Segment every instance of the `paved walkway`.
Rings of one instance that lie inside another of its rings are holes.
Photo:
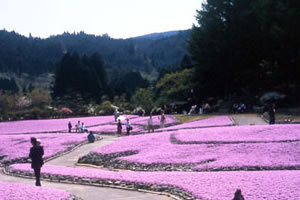
[[[257,114],[233,114],[235,115],[231,115],[231,116],[236,124],[237,125],[266,125],[267,123]]]
[[[54,159],[46,163],[49,164],[54,165],[58,165],[74,167],[78,160],[78,158],[83,156],[87,154],[93,150],[95,150],[101,147],[111,143],[121,138],[119,137],[102,135],[103,139],[102,140],[91,143],[84,145],[69,153]]]
[[[109,188],[92,186],[81,185],[60,183],[44,181],[42,181],[42,186],[47,187],[65,190],[85,200],[170,200],[172,199],[166,196],[127,190]],[[60,165],[74,167],[79,157],[87,154],[91,151],[108,144],[119,139],[119,137],[109,136],[103,136],[103,140],[97,141],[94,143],[84,145],[69,153],[48,162],[47,163],[54,165]],[[34,179],[26,178],[22,178],[4,175],[0,167],[0,180],[7,182],[14,182],[26,184],[34,185],[35,181]]]

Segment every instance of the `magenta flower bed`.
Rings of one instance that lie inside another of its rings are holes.
[[[258,200],[262,199],[275,200],[283,200],[287,199],[292,200],[296,200],[300,199],[300,175],[299,171],[246,171],[224,172],[158,172],[115,172],[96,169],[74,168],[48,165],[46,164],[42,169],[42,174],[57,175],[63,175],[77,177],[124,181],[134,183],[165,185],[178,187],[190,193],[194,196],[201,199],[220,200],[225,200],[232,199],[234,193],[237,188],[241,189],[246,200]],[[29,164],[16,164],[11,166],[13,168],[17,170],[32,171]]]
[[[159,129],[164,131],[167,130],[176,130],[181,129],[198,128],[205,127],[222,126],[229,126],[233,125],[233,123],[231,119],[227,116],[219,116],[221,117],[216,117],[205,119],[195,121],[188,123],[181,124],[179,125],[169,127],[161,129]]]
[[[77,144],[83,141],[87,140],[87,134],[73,134],[60,133],[56,134],[36,134],[14,135],[4,135],[0,136],[1,142],[0,151],[0,155],[6,155],[5,160],[9,160],[19,158],[28,157],[30,148],[31,147],[30,140],[31,137],[35,137],[41,139],[42,144],[44,147],[44,157],[48,157],[65,150],[73,145]]]
[[[265,125],[261,125],[259,126],[246,126],[224,127],[212,128],[192,130],[180,130],[175,133],[175,138],[182,142],[242,142],[270,142],[274,141],[275,142],[292,140],[300,140],[300,125],[271,125],[273,126]]]
[[[147,126],[148,124],[147,122],[149,118],[149,116],[145,117],[138,117],[131,120],[129,121],[133,124]],[[165,125],[169,125],[178,123],[180,122],[171,115],[165,115],[166,118]],[[153,124],[154,125],[159,125],[160,123],[160,115],[155,115],[157,116],[152,116]]]
[[[216,170],[226,168],[236,169],[243,168],[250,168],[281,169],[293,167],[300,169],[300,159],[298,150],[300,146],[300,142],[293,142],[291,143],[286,143],[246,144],[219,145],[199,145],[198,147],[201,152],[206,156],[210,156],[215,159],[215,161],[199,165],[194,168],[196,170]]]
[[[3,200],[33,200],[37,199],[44,200],[67,200],[71,197],[71,193],[61,190],[42,187],[35,187],[35,186],[16,183],[14,183],[0,182],[0,199]]]
[[[172,164],[195,164],[210,161],[209,163],[199,165],[194,169],[209,170],[216,168],[235,167],[239,168],[246,167],[265,167],[270,168],[274,167],[278,168],[283,167],[300,167],[300,159],[299,154],[300,142],[285,142],[263,143],[250,143],[228,144],[174,144],[170,142],[170,136],[174,134],[184,140],[193,140],[192,135],[196,135],[197,141],[208,141],[212,139],[206,133],[201,140],[201,134],[205,131],[212,132],[215,130],[223,130],[219,128],[207,128],[205,129],[195,129],[191,131],[179,131],[175,133],[171,131],[144,135],[134,136],[123,138],[111,144],[95,150],[96,153],[103,154],[119,153],[129,151],[137,151],[138,153],[133,155],[119,158],[118,159],[136,163],[144,163],[151,164],[155,163]],[[276,126],[267,130],[264,132],[260,132],[262,141],[263,141],[263,135],[266,135],[266,139],[272,135],[272,131],[277,130]],[[300,138],[296,136],[292,136],[293,132],[290,134],[286,133],[287,136],[281,135],[279,139],[286,140]],[[263,130],[253,126],[246,127],[235,127],[231,130],[245,130],[253,128],[253,132],[256,130]],[[231,133],[235,134],[236,140],[241,141],[246,134]],[[282,127],[285,131],[291,130],[295,131],[294,125],[284,125],[294,127],[294,128]],[[228,139],[224,138],[225,141],[233,141],[233,137]],[[220,141],[216,136],[215,141]],[[229,128],[222,128],[225,130]]]
[[[88,127],[88,131],[94,131],[98,133],[117,133],[117,124],[108,124],[110,125],[105,125],[97,126],[89,128]],[[133,129],[131,132],[139,132],[144,130],[144,128],[140,126],[134,125],[133,126],[132,125]],[[125,133],[126,131],[126,126],[124,122],[122,125],[122,132]]]
[[[105,154],[117,153],[129,151],[137,151],[140,153],[130,156],[118,159],[125,160],[132,162],[145,163],[151,164],[152,163],[175,163],[179,164],[188,163],[195,163],[203,161],[211,158],[211,156],[207,156],[203,155],[200,157],[202,153],[198,148],[195,148],[195,145],[178,145],[170,143],[170,132],[161,132],[163,133],[158,133],[142,135],[133,136],[122,138],[115,142],[105,146],[99,149],[95,150],[96,153]]]
[[[0,123],[0,134],[9,134],[30,133],[52,132],[57,132],[66,131],[68,128],[68,123],[69,119],[72,123],[74,129],[75,129],[75,125],[78,121],[79,120],[80,122],[84,122],[85,126],[91,126],[103,124],[106,124],[114,122],[114,117],[112,116],[99,116],[95,117],[91,117],[71,118],[59,119],[37,120],[28,120],[20,121],[4,122]],[[126,115],[126,117],[130,118],[134,118],[137,116],[131,115]]]

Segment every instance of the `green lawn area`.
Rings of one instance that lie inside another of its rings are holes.
[[[193,121],[205,119],[213,117],[215,117],[218,115],[185,115],[181,114],[179,115],[174,115],[175,118],[182,123],[192,122]]]

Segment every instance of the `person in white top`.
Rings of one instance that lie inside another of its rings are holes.
[[[126,121],[127,119],[126,124],[127,135],[130,135],[130,130],[132,130],[132,128],[131,123],[130,123],[128,118],[127,117]]]
[[[152,114],[151,113],[147,122],[148,126],[148,130],[149,134],[151,129],[153,133],[154,131],[153,122],[152,118]]]

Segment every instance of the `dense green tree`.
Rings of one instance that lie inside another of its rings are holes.
[[[19,90],[15,80],[13,79],[9,80],[9,79],[0,78],[0,92],[1,90],[4,91],[17,92]]]
[[[102,95],[106,94],[107,84],[107,78],[106,72],[104,69],[104,63],[100,55],[96,53],[89,57],[85,56],[80,57],[78,53],[72,53],[74,54],[67,53],[63,56],[62,60],[58,63],[55,75],[55,81],[53,89],[53,97],[62,97],[66,95],[70,95],[78,93],[88,101],[92,99],[100,103]]]
[[[119,71],[117,70],[113,72],[115,72],[112,80],[110,80],[109,88],[111,92],[111,96],[120,96],[124,94],[126,95],[126,99],[130,101],[131,96],[135,93],[136,89],[141,88],[145,88],[149,86],[149,82],[142,77],[140,73],[141,72],[127,71]]]
[[[147,113],[151,113],[150,112],[154,105],[153,98],[153,93],[151,89],[152,88],[139,88],[132,97],[132,102],[137,106],[139,106],[143,108]]]
[[[238,92],[240,88],[249,86],[249,80],[257,78],[254,74],[257,72],[258,64],[261,59],[261,44],[262,38],[260,32],[259,20],[256,14],[256,9],[252,0],[229,0],[223,1],[213,0],[209,0],[202,6],[202,10],[197,11],[197,19],[198,25],[193,27],[190,43],[190,51],[194,59],[197,63],[197,69],[196,74],[199,81],[199,86],[206,95],[223,96],[229,93]]]
[[[300,29],[297,24],[300,18],[300,5],[299,1],[293,0],[289,1],[281,0],[276,1],[270,0],[228,0],[224,1],[212,0],[208,0],[202,5],[202,9],[197,11],[197,24],[193,27],[190,41],[189,42],[189,49],[193,59],[196,63],[196,77],[198,88],[207,96],[216,96],[225,97],[233,94],[242,95],[256,95],[271,90],[282,88],[284,92],[289,93],[289,89],[285,86],[299,85],[299,71]]]
[[[195,86],[193,81],[192,79],[195,72],[195,68],[188,68],[190,69],[185,69],[181,71],[174,72],[165,74],[156,84],[155,89],[156,89],[156,93],[159,98],[157,100],[159,105],[160,104],[166,104],[171,103],[175,101],[186,101],[186,94],[189,90]],[[199,98],[201,97],[198,94]]]

